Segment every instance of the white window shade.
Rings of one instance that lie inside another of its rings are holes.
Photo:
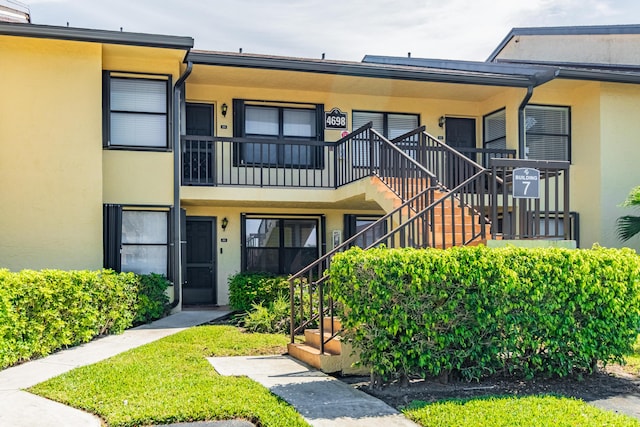
[[[527,158],[541,160],[570,160],[570,112],[568,107],[543,106],[527,106],[525,109],[525,150]]]
[[[111,97],[110,99],[112,111],[144,112],[151,113],[167,113],[167,82],[162,80],[128,79],[116,78],[112,78],[111,83]]]
[[[140,114],[118,113],[112,113],[110,126],[111,144],[114,145],[131,146],[152,147],[162,147],[166,146],[166,142],[167,124],[165,115]]]
[[[123,211],[122,216],[122,244],[167,244],[167,235],[168,212],[140,211]]]
[[[254,135],[277,136],[279,135],[279,123],[278,110],[277,108],[255,107],[247,106],[245,113],[245,130],[247,134]]]
[[[283,133],[285,137],[301,137],[310,138],[316,136],[315,111],[311,110],[295,109],[283,109]]]
[[[388,114],[387,118],[388,122],[388,128],[387,135],[388,139],[392,139],[396,138],[417,128],[418,126],[418,115],[400,114]]]
[[[484,117],[483,133],[484,135],[484,144],[486,148],[493,149],[506,149],[506,111],[504,109],[488,115]]]
[[[382,133],[384,129],[384,113],[366,112],[361,112],[353,111],[353,131],[354,131],[370,122],[373,122],[373,129],[377,130],[378,132]]]
[[[157,148],[166,148],[168,139],[168,121],[167,117],[168,109],[167,103],[168,99],[168,81],[164,79],[156,79],[110,77],[109,86],[110,90],[109,97],[109,135],[107,145],[111,146]]]

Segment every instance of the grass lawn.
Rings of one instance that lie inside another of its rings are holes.
[[[626,363],[623,367],[624,370],[629,373],[636,376],[640,375],[640,334],[633,348],[633,353],[625,358]]]
[[[33,387],[28,391],[98,415],[111,426],[131,426],[189,421],[232,419],[240,418],[259,423],[263,426],[304,426],[308,425],[296,411],[286,403],[273,395],[264,387],[247,378],[224,377],[217,374],[205,358],[211,356],[253,355],[282,353],[288,340],[284,335],[246,334],[232,326],[202,326],[193,328],[116,356],[99,363],[74,370]]]
[[[99,415],[111,426],[131,426],[179,422],[242,418],[265,426],[307,426],[305,422],[295,410],[260,385],[246,378],[220,377],[204,358],[210,356],[254,355],[282,353],[288,340],[284,335],[247,334],[232,326],[204,326],[193,328],[95,364],[77,369],[31,388],[31,392]],[[640,427],[640,420],[598,409],[578,400],[559,396],[547,395],[523,397],[501,396],[460,400],[449,400],[432,403],[414,402],[404,410],[405,415],[422,426],[454,427],[463,425],[472,427],[533,426]],[[628,358],[627,370],[636,374],[640,368],[640,338],[635,353]]]
[[[640,427],[640,420],[595,408],[579,400],[557,396],[546,395],[539,396],[515,397],[511,396],[442,401],[429,404],[422,402],[413,402],[404,412],[407,417],[425,427],[471,426],[476,427],[576,427]]]

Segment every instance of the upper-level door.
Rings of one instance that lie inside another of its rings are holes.
[[[464,149],[476,149],[476,123],[475,119],[469,118],[447,117],[445,124],[446,129],[445,138],[446,144],[459,151],[471,159],[475,159],[475,154]],[[446,181],[445,185],[450,188],[455,187],[473,174],[473,170],[468,170],[464,163],[455,156],[450,156],[448,163]]]
[[[186,136],[184,137],[183,168],[183,185],[210,185],[214,184],[214,176],[215,162],[213,140],[214,132],[214,106],[211,104],[197,103],[186,103]]]

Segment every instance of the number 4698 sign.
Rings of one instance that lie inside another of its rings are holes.
[[[342,112],[339,108],[334,108],[330,111],[325,113],[325,129],[347,129],[347,114]]]
[[[540,180],[540,171],[532,168],[517,168],[513,170],[513,198],[528,198],[537,199],[539,198]]]

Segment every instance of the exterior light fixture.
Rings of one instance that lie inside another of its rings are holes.
[[[446,121],[446,118],[444,116],[440,116],[438,120],[438,126],[442,128],[444,125]]]
[[[225,103],[223,103],[221,107],[221,112],[223,117],[226,117],[228,109],[228,105]]]
[[[229,221],[228,220],[226,217],[224,217],[221,222],[221,226],[223,231],[226,230]]]

